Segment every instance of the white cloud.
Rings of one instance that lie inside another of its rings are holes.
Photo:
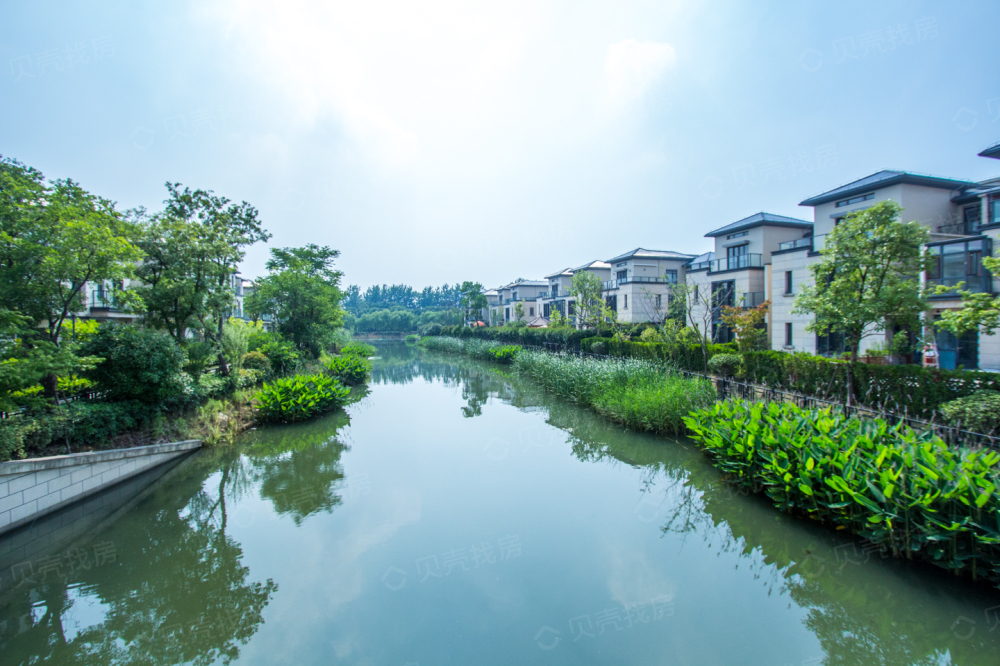
[[[676,64],[676,51],[669,43],[641,42],[634,40],[625,40],[608,47],[605,68],[608,95],[614,107],[622,107],[640,99],[663,74],[668,69]]]

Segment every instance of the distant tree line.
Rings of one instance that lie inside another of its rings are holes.
[[[356,285],[351,285],[346,288],[342,305],[346,311],[356,316],[362,315],[369,311],[399,308],[419,312],[427,310],[445,310],[459,307],[462,296],[460,284],[450,285],[446,283],[440,287],[426,287],[419,291],[408,285],[403,284],[385,285],[373,285],[363,291]]]

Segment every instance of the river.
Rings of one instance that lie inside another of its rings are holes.
[[[565,401],[547,395],[498,366],[423,352],[398,342],[381,344],[371,384],[348,409],[305,424],[253,431],[231,448],[208,449],[0,539],[0,664],[331,664],[409,666],[521,664],[1000,664],[1000,593],[986,585],[955,580],[932,567],[895,561],[862,542],[778,512],[764,498],[734,493],[690,441],[631,433]]]

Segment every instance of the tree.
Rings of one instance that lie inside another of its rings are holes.
[[[765,325],[771,301],[766,301],[760,305],[752,308],[745,308],[730,306],[723,306],[721,320],[736,334],[737,344],[741,352],[760,350],[766,348],[767,334]]]
[[[271,250],[271,257],[266,264],[269,274],[259,281],[254,294],[247,298],[253,311],[274,313],[278,330],[295,344],[298,349],[308,349],[315,357],[325,348],[333,332],[341,323],[344,314],[340,304],[342,296],[339,286],[342,273],[332,268],[339,252],[328,247],[309,244],[299,248],[276,248]]]
[[[478,319],[483,308],[487,307],[487,301],[486,297],[483,293],[483,284],[476,282],[464,281],[459,288],[460,298],[460,302],[466,321],[474,318]],[[522,317],[523,315],[523,306],[522,308]]]
[[[821,335],[834,331],[844,333],[852,361],[857,361],[861,340],[868,335],[882,331],[893,321],[913,319],[928,308],[917,277],[924,265],[921,247],[929,238],[927,228],[917,222],[902,223],[898,218],[903,208],[893,201],[885,201],[849,215],[828,234],[820,260],[809,267],[815,284],[801,288],[793,309],[794,313],[811,314],[814,318],[806,329]]]
[[[148,220],[140,244],[147,257],[137,272],[145,286],[139,290],[145,301],[147,318],[155,324],[162,325],[179,342],[185,340],[187,329],[194,328],[217,344],[221,343],[224,325],[235,303],[234,274],[248,247],[259,241],[267,241],[271,235],[261,227],[257,210],[245,201],[237,204],[208,190],[181,189],[180,183],[167,183],[168,197],[164,211]],[[221,374],[228,374],[228,363],[220,349],[219,359]]]
[[[577,271],[572,277],[570,289],[570,294],[575,300],[575,313],[578,326],[582,328],[596,328],[609,319],[614,317],[614,313],[606,303],[603,296],[603,284],[599,277],[588,271]]]
[[[1000,326],[1000,296],[982,292],[971,292],[958,288],[957,293],[964,305],[960,310],[948,310],[942,313],[940,320],[935,323],[937,327],[957,335],[979,328],[984,335],[993,335]],[[982,261],[984,268],[994,275],[1000,275],[1000,258],[983,257]],[[952,293],[953,288],[945,286],[936,287],[935,293],[942,295]]]
[[[59,345],[63,321],[85,308],[86,284],[110,282],[115,286],[133,275],[135,263],[141,259],[142,253],[135,243],[138,229],[110,201],[90,194],[72,180],[58,180],[48,185],[41,173],[14,160],[0,158],[0,308],[17,311],[44,325],[44,336],[53,344]]]
[[[524,305],[520,302],[516,302],[514,309],[514,314],[515,322],[521,323],[525,316],[525,312]]]

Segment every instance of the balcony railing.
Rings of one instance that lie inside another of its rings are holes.
[[[762,254],[753,253],[713,260],[711,264],[709,272],[718,272],[741,269],[763,267],[763,259]]]
[[[538,294],[538,298],[545,299],[549,299],[550,297],[550,293],[552,293],[547,291],[545,292],[541,292]]]
[[[812,252],[820,252],[824,247],[826,238],[829,234],[822,234],[818,235],[814,235],[812,238]]]
[[[701,262],[693,263],[687,266],[687,271],[694,271],[709,268],[712,262],[710,261],[705,261]]]
[[[92,311],[107,312],[116,312],[120,311],[117,301],[113,294],[106,291],[93,290],[87,307]]]
[[[937,226],[937,232],[941,234],[954,235],[976,235],[980,234],[980,224],[978,220],[967,220],[963,221],[957,221],[944,225]]]
[[[664,277],[649,277],[640,276],[636,277],[629,277],[622,279],[603,281],[603,290],[612,290],[617,288],[622,285],[630,283],[653,284],[676,284],[676,280]]]
[[[792,241],[787,241],[779,244],[779,251],[789,250],[812,247],[812,237],[808,237],[806,238],[799,239]]]
[[[742,294],[740,301],[740,306],[746,308],[751,308],[760,306],[766,299],[766,292],[761,291],[759,292],[750,292]]]

